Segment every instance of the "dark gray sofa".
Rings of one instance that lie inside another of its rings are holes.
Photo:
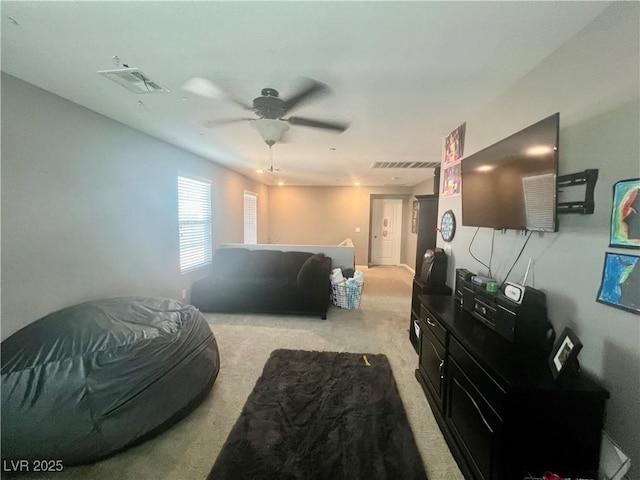
[[[265,313],[307,315],[319,316],[326,320],[331,296],[331,286],[329,278],[331,270],[331,259],[320,253],[314,254],[306,252],[285,252],[274,250],[251,250],[243,248],[218,248],[214,254],[210,276],[193,283],[191,291],[191,303],[203,312],[252,313]]]

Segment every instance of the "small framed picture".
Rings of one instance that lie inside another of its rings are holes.
[[[549,365],[554,379],[557,379],[568,370],[575,372],[577,363],[577,356],[583,346],[575,334],[570,328],[565,328],[562,334],[556,343],[548,360]]]

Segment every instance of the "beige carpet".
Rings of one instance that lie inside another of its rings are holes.
[[[364,270],[365,282],[360,309],[348,310],[331,307],[326,321],[310,317],[255,315],[206,314],[219,345],[221,360],[219,376],[208,398],[189,416],[158,437],[109,459],[87,466],[69,467],[61,474],[43,478],[112,480],[117,479],[156,479],[185,480],[205,478],[243,406],[272,350],[280,348],[315,350],[382,353],[388,356],[429,480],[463,480],[433,417],[424,394],[414,376],[418,358],[409,341],[407,332],[409,321],[412,274],[404,267],[375,267]]]

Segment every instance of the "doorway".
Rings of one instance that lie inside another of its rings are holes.
[[[371,224],[370,235],[371,255],[370,257],[372,265],[399,265],[401,256],[402,230],[402,211],[403,199],[373,198],[371,205]]]

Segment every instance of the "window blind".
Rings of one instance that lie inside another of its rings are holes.
[[[183,177],[178,177],[178,213],[180,260],[180,272],[184,273],[212,262],[211,207],[211,184]]]
[[[257,195],[252,193],[244,192],[244,244],[257,244]]]

